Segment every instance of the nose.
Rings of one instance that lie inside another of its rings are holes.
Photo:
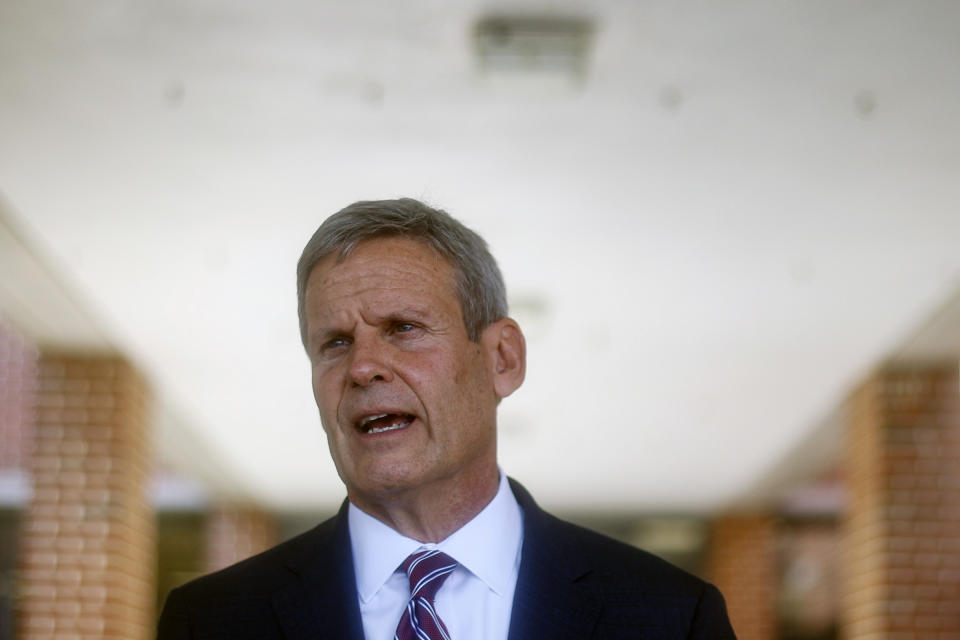
[[[348,366],[348,374],[353,384],[359,386],[364,387],[378,381],[387,382],[391,381],[393,376],[389,361],[388,345],[384,344],[377,336],[355,336],[354,342],[350,350]]]

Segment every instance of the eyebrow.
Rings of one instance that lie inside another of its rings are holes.
[[[382,317],[384,320],[393,321],[409,319],[420,320],[427,320],[433,317],[430,307],[412,307],[408,306],[396,311],[388,313]]]
[[[318,344],[322,344],[333,337],[349,335],[353,333],[352,328],[337,328],[336,323],[332,322],[317,327],[307,335],[308,345]]]
[[[405,306],[401,309],[376,316],[375,320],[379,323],[387,323],[408,320],[423,322],[431,320],[435,315],[430,307]],[[334,337],[349,335],[353,333],[353,329],[339,329],[332,326],[323,326],[308,335],[308,344],[322,343]]]

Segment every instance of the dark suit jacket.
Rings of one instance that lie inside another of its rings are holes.
[[[650,554],[563,521],[543,512],[519,484],[511,480],[512,488],[523,511],[524,532],[521,563],[511,616],[509,640],[617,639],[668,640],[735,640],[719,590]],[[364,640],[354,575],[345,504],[338,515],[294,539],[226,569],[198,579],[171,592],[159,621],[159,640],[212,639],[299,639]]]

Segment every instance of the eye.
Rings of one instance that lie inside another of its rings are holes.
[[[331,339],[324,343],[320,347],[320,352],[323,354],[328,354],[342,348],[344,348],[350,344],[350,339],[340,336]]]
[[[399,343],[406,343],[415,340],[422,335],[424,330],[423,326],[415,322],[403,320],[398,320],[389,324],[389,334],[393,339]]]

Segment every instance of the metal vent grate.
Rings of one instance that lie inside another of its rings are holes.
[[[592,22],[588,19],[576,17],[524,16],[489,16],[478,20],[474,32],[474,40],[481,72],[488,76],[546,76],[565,79],[574,82],[582,82],[587,70],[587,58],[594,31]]]

